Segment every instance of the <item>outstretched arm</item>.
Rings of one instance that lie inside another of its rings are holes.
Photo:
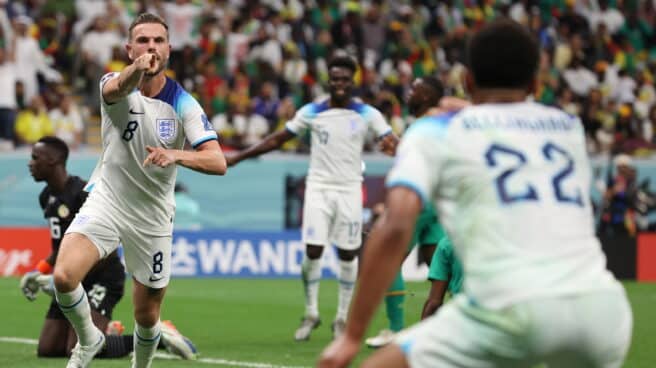
[[[156,67],[156,55],[148,53],[140,56],[131,64],[124,68],[119,75],[120,76],[111,79],[105,83],[102,89],[102,96],[104,101],[109,104],[115,103],[125,97],[138,86],[144,74],[150,69]]]
[[[358,285],[352,302],[345,333],[337,339],[324,350],[320,359],[319,367],[346,367],[357,353],[360,343],[377,307],[381,301],[387,289],[401,265],[407,250],[407,244],[410,242],[416,219],[422,207],[421,199],[414,191],[405,187],[393,187],[388,193],[386,203],[386,212],[377,222],[367,241]]]
[[[261,155],[261,154],[266,153],[279,148],[287,141],[295,137],[293,133],[286,129],[269,135],[259,142],[237,153],[228,155],[227,160],[228,166],[232,166],[244,160]]]

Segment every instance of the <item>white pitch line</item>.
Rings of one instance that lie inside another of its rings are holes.
[[[216,358],[199,358],[193,362],[223,366],[254,368],[307,368],[300,366],[294,366],[276,365],[267,363],[251,362],[239,361]],[[14,343],[32,345],[38,345],[38,340],[29,338],[11,337],[0,336],[0,342],[9,343]],[[156,353],[155,356],[157,358],[171,360],[180,360],[179,356],[163,353]]]

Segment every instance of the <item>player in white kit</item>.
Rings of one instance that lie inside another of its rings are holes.
[[[176,82],[166,77],[164,73],[169,58],[168,27],[160,17],[144,12],[131,23],[126,49],[132,63],[120,73],[109,73],[100,82],[103,153],[87,187],[89,197],[69,227],[63,240],[54,271],[57,303],[75,329],[78,340],[66,367],[87,367],[95,354],[103,347],[104,337],[91,321],[88,301],[80,282],[93,265],[118,247],[119,241],[123,244],[127,269],[134,279],[133,301],[135,322],[133,367],[149,367],[160,338],[160,308],[170,276],[171,239],[174,208],[174,189],[177,165],[210,174],[224,175],[227,166],[213,129],[199,104]],[[182,151],[186,139],[196,151]]]
[[[361,161],[364,142],[368,132],[373,131],[379,139],[379,145],[386,154],[393,154],[398,140],[380,112],[372,106],[359,102],[352,98],[353,76],[357,67],[355,61],[347,56],[336,56],[331,59],[328,66],[330,98],[304,105],[286,125],[286,129],[272,134],[259,143],[233,155],[227,154],[228,165],[232,166],[245,159],[257,156],[278,148],[287,141],[309,130],[311,134],[311,147],[309,171],[307,177],[303,211],[302,240],[306,246],[306,253],[302,265],[302,277],[306,299],[306,310],[300,326],[295,333],[295,340],[300,341],[309,339],[311,331],[319,325],[318,295],[321,272],[320,258],[325,247],[334,244],[337,248],[340,268],[338,276],[339,288],[337,314],[332,326],[334,336],[341,334],[344,326],[357,274],[357,256],[361,243],[362,209],[362,183]]]
[[[354,357],[375,309],[400,264],[417,215],[425,203],[434,202],[464,269],[464,291],[432,316],[401,334],[395,343],[375,353],[364,363],[363,367],[531,367],[542,362],[552,367],[620,367],[629,348],[632,326],[631,310],[622,286],[605,267],[606,259],[596,238],[589,191],[591,177],[582,124],[578,118],[557,109],[526,101],[534,86],[539,53],[537,43],[526,29],[511,20],[499,20],[484,26],[472,39],[468,47],[468,85],[474,105],[457,113],[428,117],[416,121],[402,139],[395,164],[388,176],[387,216],[378,223],[367,243],[360,279],[344,335],[324,350],[319,367],[344,367]]]

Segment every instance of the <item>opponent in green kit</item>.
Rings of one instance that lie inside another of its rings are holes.
[[[430,292],[422,311],[422,319],[434,314],[443,303],[447,290],[453,296],[461,291],[463,279],[463,273],[462,266],[456,257],[453,250],[451,240],[445,234],[440,240],[431,260],[428,278],[432,284]]]
[[[405,296],[405,286],[401,271],[399,271],[385,296],[386,313],[389,321],[389,329],[384,329],[376,336],[366,339],[366,344],[370,347],[375,348],[383,346],[392,341],[394,334],[404,328],[404,311],[403,307]],[[436,213],[433,207],[429,205],[422,210],[417,220],[413,237],[408,247],[408,255],[415,245],[419,245],[423,258],[428,261],[432,259],[437,245],[445,234],[444,230],[438,222]],[[438,106],[443,95],[443,88],[441,83],[432,77],[418,78],[412,83],[407,102],[410,112],[415,116],[420,117],[428,113],[430,109]]]

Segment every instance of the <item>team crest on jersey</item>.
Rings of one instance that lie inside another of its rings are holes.
[[[175,119],[156,119],[157,127],[157,131],[159,138],[163,140],[168,142],[174,140],[176,135],[176,123]]]
[[[66,205],[65,204],[61,204],[58,209],[57,212],[60,218],[65,218],[69,216],[70,212],[70,211]]]

